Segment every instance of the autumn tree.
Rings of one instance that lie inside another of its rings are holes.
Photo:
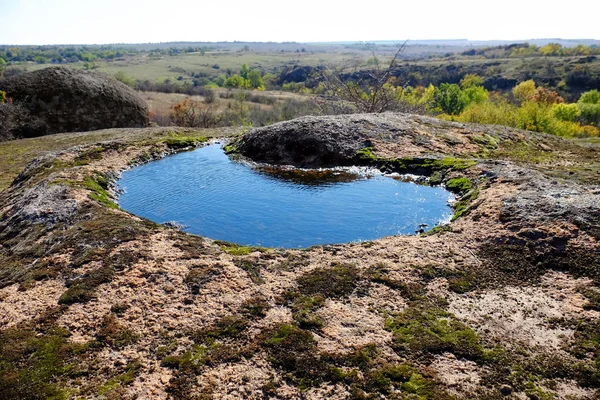
[[[518,103],[522,103],[526,101],[528,97],[532,96],[535,92],[536,88],[536,83],[532,80],[529,80],[521,82],[512,89],[512,93],[515,99]]]
[[[554,43],[550,43],[540,48],[540,52],[545,56],[558,56],[562,54],[562,47],[560,44]]]
[[[542,87],[538,87],[531,95],[527,97],[527,100],[539,103],[550,105],[555,104],[564,103],[564,99],[556,92],[549,89]]]
[[[175,125],[185,127],[200,127],[207,128],[215,126],[218,122],[211,105],[204,104],[201,102],[190,99],[186,99],[175,105],[173,108],[170,116],[171,120]]]

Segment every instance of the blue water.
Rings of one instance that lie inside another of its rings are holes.
[[[370,240],[386,236],[402,234],[414,234],[421,224],[428,224],[429,229],[451,216],[452,211],[448,204],[451,194],[442,188],[425,186],[397,180],[387,176],[377,175],[369,178],[355,174],[339,172],[283,171],[275,168],[255,169],[243,163],[231,161],[219,145],[211,145],[193,151],[181,153],[125,171],[117,186],[124,191],[120,196],[119,204],[123,209],[159,223],[174,221],[186,226],[185,231],[215,239],[246,245],[291,248],[306,247],[318,244],[328,244]]]

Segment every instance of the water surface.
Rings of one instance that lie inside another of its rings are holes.
[[[271,167],[255,169],[244,163],[230,161],[219,145],[211,145],[189,152],[181,153],[125,171],[117,184],[122,191],[118,204],[127,211],[160,223],[174,221],[185,226],[185,231],[215,239],[256,246],[294,248],[315,245],[371,240],[385,236],[414,233],[422,223],[431,228],[442,221],[450,219],[452,212],[448,202],[453,196],[443,188],[424,186],[378,174],[369,177],[351,172],[331,171],[284,170]]]

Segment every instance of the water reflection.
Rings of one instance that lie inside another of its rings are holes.
[[[270,178],[307,186],[328,186],[340,183],[352,182],[364,178],[360,174],[341,170],[325,169],[298,169],[290,167],[281,167],[261,165],[254,169]]]
[[[315,245],[374,239],[388,235],[413,234],[425,223],[430,227],[450,218],[451,212],[448,202],[452,195],[442,188],[420,185],[410,182],[404,182],[379,174],[365,175],[365,171],[359,168],[340,170],[299,170],[261,166],[257,171],[247,164],[231,161],[219,146],[212,145],[194,151],[182,153],[140,166],[124,173],[117,185],[125,192],[119,197],[119,204],[123,209],[159,223],[170,221],[186,226],[186,231],[216,239],[248,245],[293,248]]]

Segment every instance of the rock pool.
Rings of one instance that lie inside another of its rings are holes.
[[[330,170],[299,170],[270,167],[253,167],[246,163],[229,160],[220,145],[210,145],[196,150],[177,154],[125,171],[117,184],[121,192],[118,203],[124,210],[159,223],[173,221],[184,226],[186,232],[245,245],[291,248],[306,247],[319,244],[329,244],[371,240],[391,235],[414,234],[422,225],[427,230],[451,217],[452,211],[449,202],[454,195],[440,187],[432,187],[404,181],[377,173],[350,169]]]

